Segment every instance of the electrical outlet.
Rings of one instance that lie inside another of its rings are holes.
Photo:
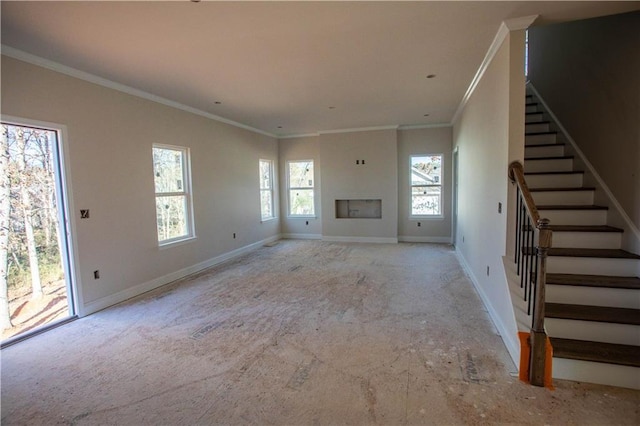
[[[417,222],[417,226],[420,227],[421,227],[421,222]]]
[[[233,239],[236,239],[236,233],[233,233]]]
[[[95,270],[93,273],[94,277],[95,280],[100,279],[100,272],[99,270]]]
[[[487,266],[486,271],[487,276],[491,275],[490,274],[490,268],[491,267]]]
[[[500,201],[498,204],[498,213],[501,214],[502,212],[502,204]]]
[[[309,221],[306,221],[306,225],[309,225]]]
[[[80,212],[80,218],[83,219],[87,219],[91,216],[90,215],[89,209],[81,209]]]

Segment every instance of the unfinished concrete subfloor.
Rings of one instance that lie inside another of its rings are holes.
[[[640,395],[638,391],[555,380],[556,391],[526,385],[513,376],[516,370],[472,285],[450,246],[426,244],[349,244],[284,240],[272,247],[264,247],[245,256],[2,350],[2,425],[186,425],[251,424],[294,425],[375,424],[388,425],[529,424],[533,425],[638,424]]]

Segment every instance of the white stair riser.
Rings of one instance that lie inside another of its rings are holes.
[[[576,320],[552,318],[545,318],[545,319],[545,327],[549,336],[553,337],[618,344],[633,345],[640,345],[640,327],[627,324],[621,324]]]
[[[560,159],[532,160],[525,161],[524,168],[525,172],[529,173],[544,172],[548,172],[573,171],[573,159],[569,158],[562,158]]]
[[[539,210],[540,217],[549,219],[551,224],[556,225],[606,225],[606,210]]]
[[[577,286],[547,284],[546,289],[546,301],[552,303],[575,304],[580,305],[601,306],[636,309],[640,309],[640,299],[637,290],[629,289]],[[640,327],[638,331],[640,334]]]
[[[622,276],[627,277],[636,275],[639,260],[635,259],[601,258],[580,257],[560,256],[549,256],[547,259],[547,272],[552,273],[579,274],[590,275],[599,275]]]
[[[559,358],[553,357],[553,378],[558,379],[571,380],[581,382],[593,383],[635,389],[640,389],[640,369],[635,367],[600,363],[587,361]]]
[[[545,174],[543,175],[526,175],[525,178],[529,188],[559,188],[557,187],[566,188],[570,187],[573,188],[578,188],[582,187],[583,179],[583,174]]]
[[[537,103],[536,105],[526,105],[526,108],[525,113],[538,112],[539,112]]]
[[[594,191],[537,191],[532,193],[533,199],[537,205],[589,205],[593,204]]]
[[[555,157],[564,155],[564,145],[558,144],[549,146],[545,145],[525,147],[525,158]]]
[[[591,248],[614,249],[619,249],[621,246],[622,233],[614,232],[562,232],[554,231],[552,237],[554,247],[577,248]],[[640,296],[638,298],[640,301]]]
[[[548,134],[530,135],[525,135],[525,144],[546,143],[544,144],[557,143],[557,134],[553,133]]]
[[[535,114],[532,114],[525,116],[525,123],[534,123],[544,121],[544,118],[543,113],[539,113]]]
[[[546,132],[550,131],[550,124],[548,123],[529,123],[525,125],[525,133],[534,132]]]

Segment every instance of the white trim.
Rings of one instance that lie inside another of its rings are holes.
[[[323,235],[319,234],[313,234],[291,233],[286,233],[281,235],[282,240],[283,239],[295,239],[316,240],[321,240]]]
[[[356,132],[374,131],[387,130],[396,130],[400,127],[397,125],[389,125],[385,126],[378,126],[358,128],[339,129],[333,130],[318,131],[318,135],[329,134],[347,133]]]
[[[318,137],[319,133],[315,132],[317,133],[296,134],[286,135],[278,135],[278,139],[290,139],[297,138],[314,137]]]
[[[178,280],[192,274],[248,253],[261,247],[266,244],[276,241],[280,239],[280,235],[276,235],[268,238],[228,252],[196,264],[148,281],[134,286],[114,294],[104,297],[88,303],[83,306],[83,316],[91,314],[124,301]]]
[[[323,235],[322,238],[323,241],[332,242],[358,243],[383,243],[398,244],[398,238],[374,237],[360,237],[338,236],[327,236]]]
[[[452,123],[437,123],[433,124],[424,124],[406,125],[402,125],[398,126],[399,131],[400,130],[409,130],[420,129],[435,128],[439,128],[452,127]]]
[[[617,200],[612,192],[601,177],[574,140],[540,95],[530,80],[527,84],[551,118],[579,156],[604,192],[609,200],[611,202],[635,237],[640,241],[640,230],[638,229]]]
[[[522,30],[526,29],[537,19],[539,15],[533,15],[524,17],[510,19],[502,22],[480,66],[472,80],[459,105],[450,123],[455,123],[459,117],[467,103],[496,54],[510,31]]]
[[[419,236],[398,236],[398,242],[425,243],[440,243],[451,244],[451,237],[441,237]]]
[[[172,100],[159,96],[119,83],[49,60],[3,44],[1,46],[1,54],[9,57],[57,72],[92,83],[128,94],[207,118],[243,129],[270,137],[277,138],[278,136],[250,126],[188,106]]]
[[[437,123],[433,124],[425,124],[403,125],[391,125],[387,126],[371,127],[348,129],[336,130],[320,131],[313,133],[282,135],[277,135],[278,139],[289,139],[309,137],[317,137],[323,134],[342,133],[366,131],[379,130],[393,130],[391,129],[404,130],[424,129],[433,128],[443,128],[452,127],[452,123]]]
[[[490,302],[490,300],[480,285],[479,282],[473,273],[464,256],[460,250],[456,247],[455,252],[458,259],[465,272],[472,282],[476,290],[487,310],[491,319],[499,333],[516,367],[519,367],[520,345],[517,335],[513,335],[500,318]]]

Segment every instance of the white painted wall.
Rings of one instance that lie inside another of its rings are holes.
[[[640,27],[640,12],[629,13],[539,27],[530,29],[530,56],[529,79],[613,194],[637,229],[640,228],[640,56],[640,38],[638,31]]]
[[[398,236],[401,241],[426,242],[451,242],[452,178],[452,127],[440,127],[436,128],[410,129],[398,130]],[[410,156],[424,154],[443,154],[443,217],[430,219],[411,219]]]
[[[79,212],[73,210],[70,215],[76,229],[78,286],[80,297],[80,314],[87,314],[162,284],[253,244],[278,237],[280,230],[279,219],[260,223],[258,164],[260,158],[278,160],[277,140],[226,124],[136,97],[3,56],[2,61],[2,114],[65,125],[67,130],[73,201],[76,209],[91,209],[91,219],[79,220]],[[157,246],[151,148],[154,143],[185,146],[191,149],[193,191],[196,240],[161,250]],[[93,272],[100,269],[101,278],[94,281]]]
[[[523,141],[524,124],[524,77],[523,73],[524,47],[523,31],[514,31],[506,36],[454,124],[453,131],[453,143],[459,153],[459,184],[457,236],[456,247],[468,272],[496,325],[513,359],[517,361],[519,350],[515,318],[502,261],[507,245],[507,205],[509,201],[509,186],[507,172],[509,161],[521,157]],[[503,204],[502,213],[498,213],[498,202]],[[512,104],[523,105],[512,110]]]
[[[283,237],[296,238],[321,238],[322,233],[321,210],[322,205],[321,192],[321,168],[319,142],[319,136],[317,136],[284,139],[279,140],[280,186],[280,193],[282,194],[280,202],[281,220],[281,230]],[[296,160],[314,160],[315,206],[316,218],[308,218],[288,217],[288,199],[286,169],[286,162]]]
[[[383,129],[381,130],[358,131],[339,133],[323,133],[319,135],[322,182],[322,232],[325,239],[343,239],[363,241],[396,242],[398,225],[398,196],[397,129]],[[335,200],[342,199],[382,199],[382,219],[336,219]],[[357,160],[365,160],[365,164],[356,165]]]

